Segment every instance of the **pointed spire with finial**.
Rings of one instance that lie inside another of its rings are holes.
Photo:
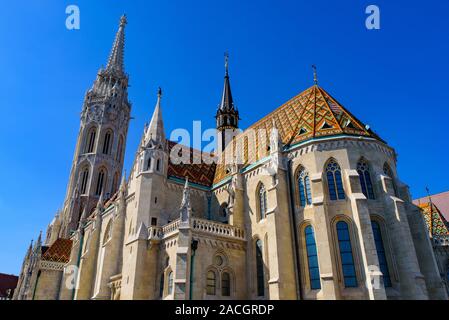
[[[314,74],[314,84],[317,85],[318,85],[317,69],[316,65],[312,65],[312,67]]]
[[[165,139],[164,127],[163,123],[161,103],[162,94],[162,90],[159,86],[156,105],[153,114],[151,121],[146,130],[145,139],[145,144],[152,140],[160,142],[163,142]]]
[[[127,23],[127,19],[126,15],[123,15],[120,20],[119,28],[117,33],[115,39],[107,65],[106,70],[111,71],[116,71],[122,73],[124,70],[124,57],[125,35],[125,27]]]
[[[235,109],[232,95],[229,77],[229,53],[225,51],[225,72],[224,85],[221,102],[219,106],[219,110],[224,111],[228,111],[233,110]]]

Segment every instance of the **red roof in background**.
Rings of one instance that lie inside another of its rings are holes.
[[[449,221],[449,191],[433,195],[430,196],[433,204],[437,207],[446,220]],[[429,202],[429,197],[426,196],[412,201],[416,205]]]
[[[18,280],[18,276],[0,273],[0,298],[4,298],[8,296],[8,290],[11,289],[12,291],[16,288]]]

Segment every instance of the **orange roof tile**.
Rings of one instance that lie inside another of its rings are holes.
[[[247,165],[254,163],[268,155],[269,138],[273,127],[273,121],[278,129],[280,139],[284,145],[293,145],[313,138],[343,134],[368,137],[384,142],[384,141],[348,111],[335,99],[321,87],[314,85],[288,101],[237,136],[234,143],[234,150],[243,157],[244,163]],[[218,164],[214,179],[214,183],[218,183],[227,176],[225,164]],[[253,133],[257,133],[264,132],[264,136],[252,137]],[[250,147],[253,151],[260,149],[259,153],[249,151]],[[252,140],[253,146],[250,146]]]

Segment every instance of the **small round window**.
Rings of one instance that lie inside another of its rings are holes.
[[[218,255],[216,256],[215,256],[214,260],[214,264],[218,266],[224,265],[223,264],[224,260],[222,256]]]

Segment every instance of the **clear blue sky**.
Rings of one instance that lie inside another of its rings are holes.
[[[85,91],[91,86],[99,67],[106,62],[121,14],[126,11],[128,19],[125,62],[131,85],[129,92],[134,118],[129,129],[125,168],[129,171],[144,124],[151,117],[158,85],[164,88],[163,112],[167,131],[177,128],[191,128],[192,120],[203,120],[203,126],[213,127],[215,109],[220,99],[223,77],[223,52],[229,49],[231,82],[235,101],[241,111],[242,127],[247,126],[312,84],[311,63],[318,66],[320,84],[359,118],[369,125],[398,152],[400,178],[409,184],[414,197],[424,196],[427,184],[433,193],[449,190],[448,149],[449,89],[449,1],[429,0],[418,6],[412,1],[209,1],[159,1],[137,0],[130,1],[56,0],[2,1],[2,17],[0,21],[0,109],[3,121],[0,127],[0,244],[0,272],[17,273],[30,240],[46,227],[63,201],[79,125],[79,116]],[[381,9],[381,31],[368,31],[365,27],[365,7],[376,3]],[[71,32],[65,28],[65,7],[70,4],[77,4],[81,11],[81,30]]]

